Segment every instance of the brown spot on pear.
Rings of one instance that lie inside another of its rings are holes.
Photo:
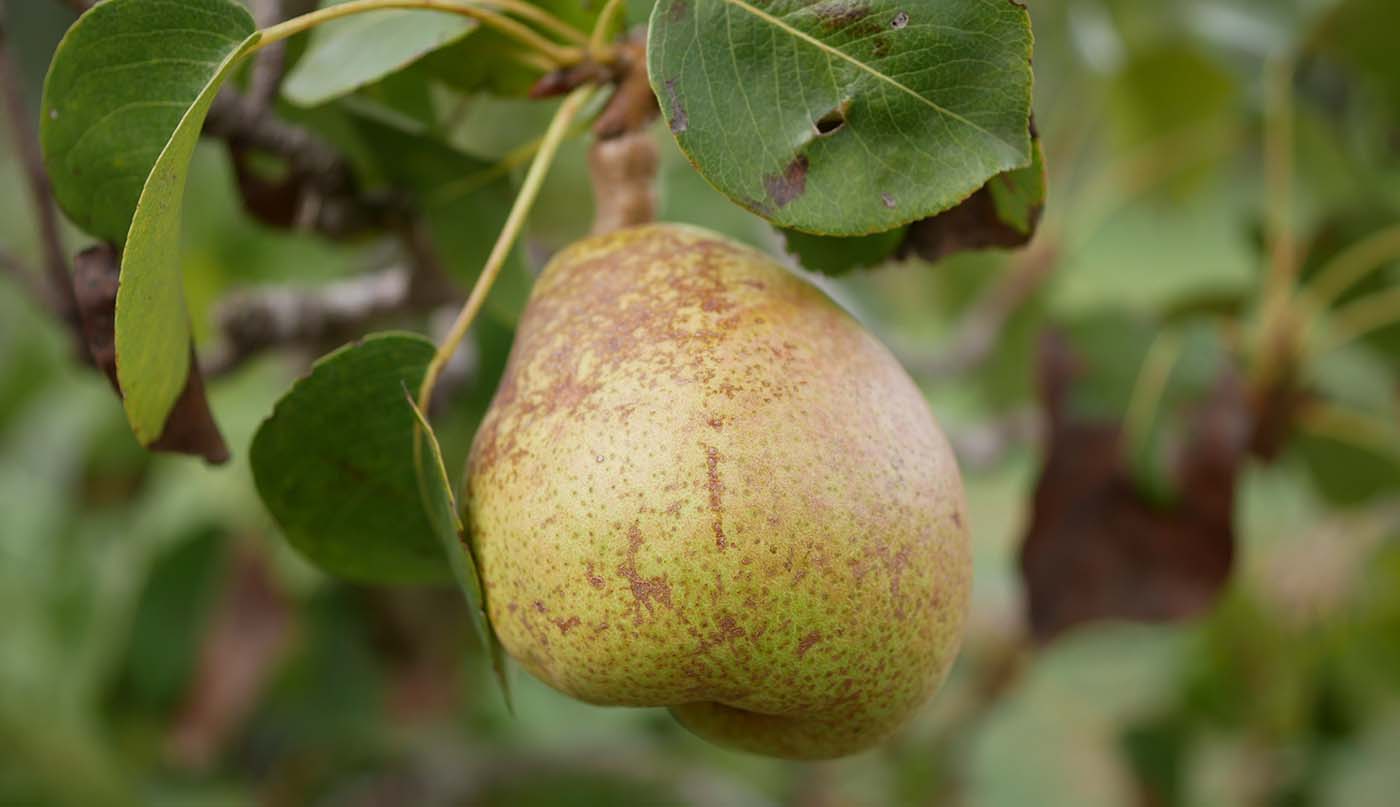
[[[953,456],[922,395],[889,352],[824,294],[768,257],[703,230],[677,225],[651,225],[587,239],[558,254],[538,280],[521,322],[501,387],[475,438],[469,461],[466,502],[491,615],[503,644],[531,673],[563,692],[596,705],[668,706],[683,724],[706,739],[756,752],[791,758],[832,758],[871,748],[898,729],[940,685],[958,650],[971,582],[963,489]],[[535,631],[509,616],[508,602],[540,603],[585,629]],[[785,576],[778,585],[755,559],[782,566]]]

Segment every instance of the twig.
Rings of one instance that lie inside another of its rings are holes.
[[[27,268],[16,258],[5,250],[0,250],[0,271],[12,277],[16,283],[38,304],[47,309],[53,308],[49,290],[34,272]]]
[[[228,374],[259,354],[274,347],[302,346],[318,349],[326,344],[353,338],[372,323],[397,314],[427,310],[455,299],[455,295],[446,292],[437,300],[415,296],[414,278],[417,272],[407,266],[396,266],[373,273],[310,289],[299,289],[277,286],[253,289],[228,296],[216,306],[214,316],[220,337],[205,353],[203,368],[206,378]]]
[[[213,103],[206,119],[204,134],[226,140],[241,147],[257,149],[286,158],[295,170],[315,178],[319,188],[327,193],[343,192],[350,183],[350,168],[334,148],[309,131],[268,114],[249,114],[252,105],[235,91],[226,88]]]
[[[249,78],[247,91],[244,101],[246,114],[254,118],[264,114],[274,103],[285,72],[286,42],[279,42],[262,49],[254,59]],[[286,20],[290,15],[287,7],[290,0],[254,0],[253,6],[255,23],[259,29],[266,28]],[[314,4],[298,0],[296,4],[307,7],[299,11],[309,11]]]
[[[45,272],[52,288],[49,300],[56,314],[76,332],[78,324],[77,307],[69,271],[69,265],[62,242],[56,210],[37,135],[28,123],[32,121],[26,109],[21,87],[14,72],[5,30],[0,29],[0,77],[8,119],[15,146],[23,164],[32,204],[36,216]]]
[[[408,204],[393,194],[367,194],[360,191],[352,167],[335,148],[307,130],[277,118],[268,109],[253,115],[252,106],[239,93],[227,88],[216,99],[207,118],[204,135],[224,140],[230,148],[246,209],[268,225],[311,230],[331,238],[344,238],[412,219]],[[288,163],[288,180],[269,184],[244,164],[248,151],[262,151],[282,158]]]

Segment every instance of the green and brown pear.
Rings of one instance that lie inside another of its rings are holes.
[[[956,656],[968,601],[971,568],[963,489],[953,455],[920,392],[888,351],[819,290],[766,256],[701,229],[657,224],[587,239],[558,254],[539,279],[523,316],[504,378],[471,450],[466,504],[492,621],[506,650],[534,675],[562,692],[594,704],[667,707],[691,731],[721,744],[786,758],[831,758],[869,749],[900,727],[939,686]]]

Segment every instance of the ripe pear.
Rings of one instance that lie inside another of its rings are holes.
[[[968,601],[971,571],[964,494],[954,458],[922,395],[889,352],[819,290],[761,253],[697,228],[660,223],[589,238],[559,253],[540,276],[522,318],[503,380],[475,439],[468,463],[466,506],[491,619],[506,650],[536,677],[568,695],[597,705],[666,706],[690,731],[719,744],[790,759],[834,758],[870,748],[895,731],[939,687],[957,652]]]

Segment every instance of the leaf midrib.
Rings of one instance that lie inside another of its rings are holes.
[[[780,19],[742,0],[722,0],[727,3],[751,14],[784,32],[848,63],[920,101],[937,112],[961,123],[1008,147],[1019,156],[1020,150],[1017,144],[1009,142],[978,124],[920,94],[915,90],[841,50],[826,43],[794,27]]]

